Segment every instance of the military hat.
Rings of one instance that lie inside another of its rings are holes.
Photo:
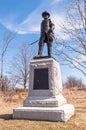
[[[44,17],[44,15],[48,15],[49,18],[50,16],[50,15],[47,11],[43,11],[45,12],[42,12],[42,17]]]

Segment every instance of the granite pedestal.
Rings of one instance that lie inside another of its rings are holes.
[[[40,120],[57,121],[67,121],[74,113],[74,106],[71,104],[67,104],[67,102],[65,98],[63,97],[62,92],[62,86],[61,75],[59,63],[54,59],[52,58],[44,58],[40,59],[33,59],[30,63],[30,71],[29,88],[28,95],[26,99],[24,100],[23,107],[20,107],[13,110],[13,118],[19,119],[23,119]]]

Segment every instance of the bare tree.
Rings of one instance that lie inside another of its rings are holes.
[[[10,89],[11,85],[10,87],[10,81],[7,76],[3,76],[3,78],[0,78],[0,87],[2,90],[2,84],[3,86],[3,91],[8,91],[6,90]]]
[[[7,32],[4,37],[3,40],[2,50],[1,55],[1,76],[0,76],[2,79],[3,75],[3,70],[4,58],[10,43],[15,37],[15,33],[11,32]]]
[[[86,84],[83,83],[82,80],[72,76],[70,76],[66,79],[68,80],[64,83],[64,86],[68,88],[77,87],[81,89],[86,89]]]
[[[18,78],[14,75],[11,75],[10,79],[9,77],[10,83],[10,89],[11,89],[15,90],[17,85],[19,82]]]
[[[1,68],[0,69],[1,69],[1,74],[0,74],[0,78],[3,79],[4,63],[5,62],[5,56],[6,56],[7,49],[9,48],[9,45],[13,39],[15,38],[16,33],[13,32],[7,32],[7,33],[6,32],[3,39],[2,47],[1,47],[1,59],[0,60],[1,61]],[[4,88],[3,88],[4,87],[2,83],[1,88],[2,88],[2,92]],[[3,82],[2,82],[3,83]]]
[[[16,78],[18,82],[16,83],[23,85],[24,89],[28,86],[29,82],[29,65],[31,58],[32,60],[34,50],[31,49],[27,43],[28,42],[23,42],[25,43],[21,43],[23,44],[19,47],[18,52],[18,53],[14,58],[12,64],[12,68],[11,66],[12,70],[10,72],[11,76]]]
[[[57,39],[58,43],[56,46],[57,50],[55,50],[54,54],[56,54],[60,60],[60,62],[64,64],[69,65],[71,64],[73,68],[74,67],[79,70],[85,75],[86,75],[86,9],[85,4],[86,6],[86,0],[73,0],[72,2],[67,9],[66,21],[63,23],[67,23],[65,25],[61,26],[63,33],[66,38],[65,40],[63,39],[59,39],[59,38]],[[58,49],[59,47],[60,45],[60,49]]]
[[[85,32],[86,30],[86,0],[84,0],[84,5],[85,17]]]

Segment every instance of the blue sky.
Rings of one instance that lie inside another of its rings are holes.
[[[11,43],[11,47],[13,47],[13,49],[9,49],[8,52],[6,63],[8,64],[13,57],[16,53],[17,52],[16,47],[21,44],[21,42],[25,41],[32,42],[35,40],[39,39],[40,33],[40,23],[42,20],[41,13],[46,10],[51,13],[51,18],[53,21],[55,25],[55,34],[56,38],[58,36],[65,38],[63,39],[67,39],[67,37],[64,37],[61,32],[61,30],[59,26],[60,25],[64,22],[66,14],[65,13],[65,6],[67,6],[72,0],[68,1],[70,0],[0,0],[0,38],[1,44],[3,44],[2,40],[5,32],[10,30],[11,31],[15,31],[17,32],[17,36]],[[61,66],[62,78],[63,81],[65,81],[68,76],[72,75],[76,77],[81,78],[84,80],[85,80],[85,76],[77,70],[75,69],[73,69],[67,66]],[[7,68],[5,68],[5,71],[7,71]],[[3,45],[0,45],[1,46]]]

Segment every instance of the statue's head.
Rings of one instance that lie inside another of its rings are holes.
[[[45,12],[42,12],[42,17],[45,18],[49,18],[50,16],[50,15],[47,11],[43,11]]]

